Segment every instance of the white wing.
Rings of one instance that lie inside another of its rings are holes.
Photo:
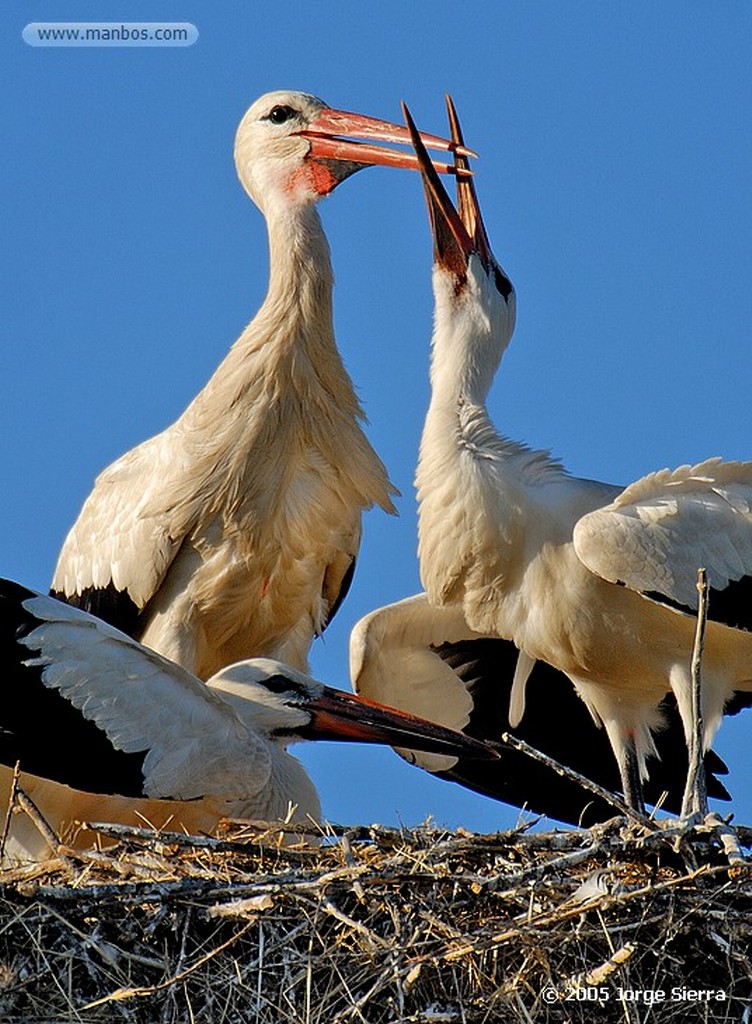
[[[145,794],[151,797],[186,800],[217,793],[229,799],[247,797],[266,787],[272,767],[266,743],[227,702],[190,673],[146,648],[96,618],[41,594],[23,602],[24,608],[41,623],[20,641],[30,650],[29,664],[43,665],[43,684],[56,690],[105,732],[115,748],[127,752],[148,751],[144,764]]]
[[[181,522],[159,496],[175,493],[181,473],[181,452],[168,442],[173,439],[168,431],[152,438],[125,454],[101,473],[61,549],[52,584],[53,591],[68,595],[79,593],[88,588],[106,588],[111,582],[118,591],[126,591],[140,611],[158,588],[192,522]]]
[[[461,679],[431,647],[473,638],[478,635],[468,628],[461,608],[449,606],[435,607],[429,604],[425,594],[420,594],[371,612],[355,625],[350,636],[350,670],[353,689],[361,696],[460,731],[468,724],[474,701]],[[397,750],[410,761],[429,771],[441,771],[451,767],[458,761],[455,757],[419,752]]]
[[[711,587],[721,591],[731,582],[752,574],[752,464],[711,459],[697,465],[655,472],[630,485],[610,504],[583,517],[574,529],[574,546],[579,557],[589,570],[609,581],[649,595],[658,594],[682,606],[697,610],[698,600],[696,585],[698,568],[706,568]]]

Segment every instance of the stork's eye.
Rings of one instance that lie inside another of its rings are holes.
[[[275,124],[282,124],[296,116],[296,111],[288,105],[278,105],[271,110],[266,119]]]

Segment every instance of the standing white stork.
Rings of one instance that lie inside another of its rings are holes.
[[[0,581],[0,662],[3,672],[0,741],[0,789],[7,807],[14,765],[21,765],[21,786],[56,832],[75,821],[167,824],[193,831],[211,831],[222,816],[269,821],[321,819],[321,808],[314,784],[299,761],[287,752],[288,745],[304,738],[399,744],[468,757],[495,758],[495,752],[479,742],[431,723],[338,691],[272,659],[247,660],[224,668],[204,684],[195,676],[88,613],[4,579]],[[42,849],[42,839],[28,822],[15,828],[15,846],[29,857]]]
[[[585,759],[584,773],[593,775],[603,757],[596,753],[589,770],[582,745],[594,743],[580,724],[570,731],[570,711],[548,698],[550,682],[537,687],[534,707],[525,692],[544,663],[570,679],[596,722],[604,725],[618,764],[621,786],[630,805],[640,810],[647,757],[656,754],[655,731],[666,725],[666,694],[673,690],[686,734],[691,732],[691,659],[698,602],[697,568],[705,565],[713,585],[703,664],[703,711],[706,751],[724,712],[749,704],[752,687],[752,463],[711,461],[652,474],[626,488],[571,477],[549,454],[500,436],[487,413],[486,397],[514,327],[516,293],[492,254],[471,181],[459,178],[456,212],[416,137],[434,238],[433,285],[436,305],[431,366],[432,395],[422,437],[418,473],[420,575],[427,593],[398,614],[397,642],[421,645],[424,667],[445,640],[467,642],[473,635],[511,640],[519,651],[514,672],[501,673],[498,715],[512,726],[536,728],[553,711],[550,728],[562,760]],[[419,674],[423,698],[400,700],[379,682],[384,649],[375,655],[381,610],[354,630],[353,673],[358,691],[433,715],[434,698],[428,673]],[[463,727],[471,718],[474,689],[443,672],[442,704],[452,695],[455,711],[437,719]],[[672,762],[656,769],[653,788],[675,788],[677,766]],[[656,737],[668,760],[676,750],[675,730]],[[452,618],[455,635],[445,636],[439,611]],[[486,671],[482,693],[487,718],[491,681]],[[462,138],[450,103],[454,142]],[[482,720],[474,729],[484,735]],[[686,752],[678,767],[686,769]]]
[[[417,168],[415,155],[348,140],[345,136],[409,143],[404,127],[330,108],[314,96],[282,90],[265,95],[251,106],[238,127],[234,156],[241,183],[266,217],[270,250],[270,279],[266,300],[207,384],[173,426],[127,453],[102,472],[61,550],[50,593],[99,616],[206,680],[223,666],[249,656],[269,656],[305,671],[310,643],[325,627],[349,588],[360,540],[362,511],[376,505],[394,512],[387,472],[362,431],[363,412],[335,344],[332,320],[332,275],[329,249],[315,203],[355,171],[371,163]],[[450,149],[450,142],[424,135],[428,146]]]

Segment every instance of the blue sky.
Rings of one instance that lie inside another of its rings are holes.
[[[110,4],[58,1],[16,5],[4,16],[0,44],[3,79],[3,345],[0,573],[46,590],[62,540],[101,467],[173,420],[207,379],[263,299],[268,269],[264,222],[236,181],[231,151],[236,124],[255,97],[277,87],[312,91],[333,105],[395,120],[405,98],[421,128],[444,133],[443,92],[453,93],[469,143],[480,153],[476,181],[494,249],[518,288],[518,327],[491,396],[492,414],[503,433],[555,451],[573,473],[625,484],[651,470],[712,456],[752,459],[750,240],[752,7],[743,4],[546,2],[284,3],[128,2],[127,21],[187,21],[196,24],[200,39],[188,48],[53,49],[28,47],[20,36],[27,21],[118,19]],[[369,512],[354,590],[312,658],[315,674],[347,688],[347,636],[361,614],[418,590],[413,472],[426,403],[431,308],[429,236],[418,175],[377,167],[348,180],[321,208],[336,273],[335,320],[341,350],[368,412],[370,436],[401,492],[399,520]],[[517,811],[424,776],[388,751],[323,744],[299,750],[321,790],[325,812],[335,822],[436,822],[489,831],[515,824]],[[742,821],[752,819],[748,716],[725,726],[716,745],[732,767],[733,808]]]

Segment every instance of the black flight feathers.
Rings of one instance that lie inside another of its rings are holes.
[[[40,621],[24,608],[22,603],[38,595],[15,583],[0,579],[0,662],[2,666],[0,708],[0,763],[12,768],[18,763],[23,771],[86,791],[134,797],[143,797],[143,763],[147,752],[125,753],[115,749],[104,731],[85,717],[57,690],[46,687],[43,682],[44,666],[24,664],[40,653],[19,642],[40,625]]]
[[[499,639],[482,639],[441,645],[433,649],[464,681],[473,699],[473,709],[465,733],[479,739],[492,740],[507,731],[610,791],[619,792],[619,773],[605,730],[596,727],[589,712],[566,676],[542,662],[536,662],[526,686],[526,710],[519,727],[510,730],[508,715],[510,693],[517,657],[517,649],[511,642]],[[613,817],[618,810],[521,752],[502,747],[498,763],[460,761],[454,768],[439,775],[484,794],[552,818],[584,826]],[[687,752],[681,722],[673,696],[667,696],[661,706],[667,726],[654,737],[661,759],[649,761],[650,780],[645,787],[646,800],[654,804],[666,790],[664,809],[679,813],[687,770]],[[716,776],[728,773],[725,764],[712,750],[706,757],[709,796],[729,800],[729,794]]]

